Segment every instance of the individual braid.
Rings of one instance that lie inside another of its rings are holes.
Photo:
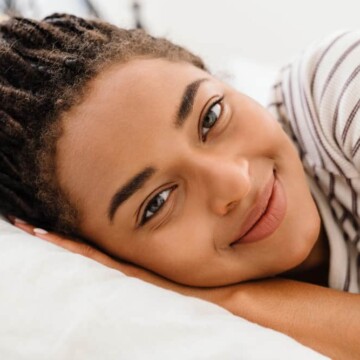
[[[54,14],[40,21],[16,17],[0,23],[0,212],[22,218],[37,226],[41,226],[69,235],[76,235],[79,214],[75,206],[69,202],[66,194],[59,187],[56,176],[56,143],[61,134],[61,115],[72,107],[81,102],[86,92],[88,82],[106,67],[116,62],[126,62],[136,57],[165,58],[171,61],[185,61],[204,69],[201,59],[164,39],[155,38],[140,30],[125,30],[97,20],[87,20],[67,14]]]

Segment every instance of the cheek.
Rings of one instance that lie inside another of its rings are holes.
[[[173,224],[166,227],[151,238],[148,238],[147,245],[141,248],[133,260],[134,262],[159,274],[178,282],[189,283],[196,277],[201,277],[201,273],[205,271],[211,263],[216,255],[210,230],[210,226],[206,226],[205,222],[199,220],[199,216],[187,216],[182,221],[178,221]],[[195,223],[196,217],[198,219]]]
[[[234,108],[232,119],[232,125],[228,135],[233,139],[237,149],[245,154],[269,157],[274,158],[279,155],[282,151],[288,147],[287,136],[283,131],[280,124],[274,119],[268,111],[253,101],[248,100],[245,106],[239,106]]]

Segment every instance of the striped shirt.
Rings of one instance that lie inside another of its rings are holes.
[[[282,69],[272,89],[269,109],[278,120],[287,134],[291,137],[296,146],[305,170],[312,195],[318,207],[329,240],[330,252],[329,287],[355,293],[360,293],[360,217],[360,83],[360,31],[348,31],[334,34],[319,43],[313,44],[296,60]]]

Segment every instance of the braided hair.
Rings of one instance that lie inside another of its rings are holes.
[[[56,143],[61,134],[61,115],[80,102],[86,93],[88,83],[105,67],[117,62],[124,63],[136,57],[163,58],[173,61],[186,61],[204,70],[206,68],[200,58],[164,39],[153,37],[141,30],[125,30],[98,20],[86,20],[69,14],[54,14],[39,21],[18,17],[11,18],[0,24],[0,213],[21,218],[33,224],[67,235],[76,236],[79,215],[75,205],[70,202],[67,195],[59,186],[56,175]]]

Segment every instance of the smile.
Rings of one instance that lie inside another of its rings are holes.
[[[240,235],[237,240],[230,244],[230,246],[247,243],[250,243],[262,240],[272,234],[280,225],[286,213],[287,204],[285,192],[282,184],[276,176],[272,182],[272,186],[265,189],[264,194],[253,211],[251,211],[248,217],[244,222],[245,224]]]

